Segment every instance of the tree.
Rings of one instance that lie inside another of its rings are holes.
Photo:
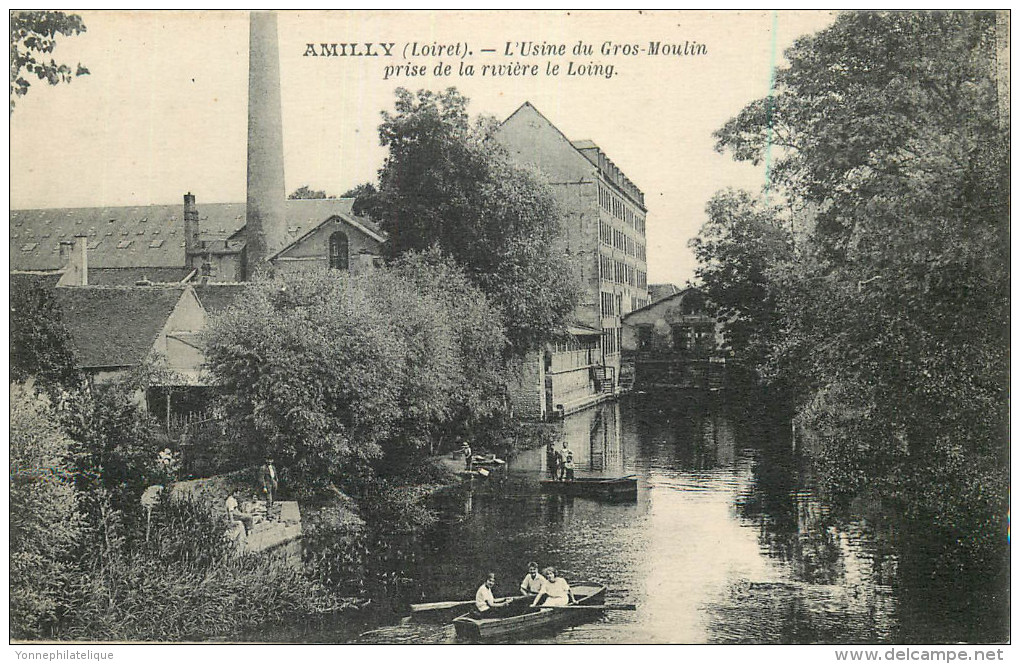
[[[776,72],[776,95],[751,103],[716,134],[719,149],[756,164],[770,158],[769,195],[807,213],[793,219],[796,248],[790,259],[775,261],[768,270],[782,323],[782,338],[771,345],[798,373],[801,423],[823,433],[820,453],[825,481],[850,493],[868,488],[902,500],[907,513],[937,524],[946,541],[966,542],[972,565],[1000,555],[1005,545],[1007,493],[1009,263],[1008,130],[998,114],[994,14],[967,12],[858,12],[841,14],[832,27],[797,41],[787,53],[789,66]]]
[[[324,190],[311,190],[308,185],[303,185],[287,196],[289,200],[301,199],[319,199],[336,198],[333,196],[328,196]]]
[[[80,16],[57,11],[30,11],[18,10],[10,13],[10,65],[11,69],[10,84],[10,113],[14,111],[16,98],[26,95],[31,84],[25,76],[35,75],[39,79],[55,85],[61,82],[70,83],[74,77],[89,74],[88,70],[80,62],[74,70],[68,64],[58,64],[51,58],[48,63],[37,58],[53,52],[57,44],[57,35],[68,37],[85,32],[86,28]]]
[[[765,374],[773,373],[768,366],[782,323],[779,313],[777,288],[770,275],[770,269],[789,258],[791,251],[790,236],[782,227],[777,210],[764,207],[747,192],[727,190],[715,194],[706,207],[708,219],[690,244],[699,263],[696,273],[710,301],[718,308],[717,314],[725,322],[726,340],[737,359]]]
[[[56,619],[62,604],[61,590],[71,579],[74,572],[72,554],[81,534],[81,524],[77,514],[78,499],[69,465],[73,444],[55,421],[48,401],[29,385],[12,384],[10,398],[10,580],[11,637],[20,639],[41,637]]]
[[[51,289],[19,279],[11,284],[9,305],[10,319],[10,370],[12,380],[24,381],[34,376],[43,385],[52,388],[70,388],[78,384],[80,377],[76,371],[70,336],[62,320],[60,310]]]
[[[365,196],[369,196],[376,193],[376,189],[374,185],[370,183],[362,183],[348,190],[342,194],[342,198],[357,198]]]
[[[433,437],[466,409],[490,402],[492,393],[502,394],[499,386],[486,384],[500,376],[483,365],[501,354],[505,341],[497,318],[484,297],[451,262],[410,255],[392,267],[355,278],[335,271],[285,276],[255,284],[234,307],[213,320],[207,343],[207,364],[222,388],[224,407],[236,435],[245,440],[253,458],[270,451],[312,490],[373,473],[372,462],[407,462],[425,453]]]
[[[395,113],[384,112],[380,133],[381,143],[390,150],[379,176],[378,192],[367,192],[357,200],[355,212],[370,214],[388,234],[386,248],[391,257],[436,246],[464,267],[473,280],[500,309],[512,350],[521,355],[545,339],[573,310],[579,293],[570,265],[552,252],[560,232],[561,214],[549,187],[538,174],[515,165],[502,147],[487,139],[495,125],[488,117],[470,121],[466,109],[468,100],[453,88],[439,94],[423,90],[415,94],[398,87]]]

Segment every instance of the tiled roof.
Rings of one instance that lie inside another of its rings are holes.
[[[662,284],[652,284],[648,285],[648,290],[652,303],[674,294],[678,293],[682,289],[671,283],[666,283]]]
[[[143,362],[181,297],[186,286],[120,287],[88,287],[58,287],[55,291],[65,324],[71,337],[78,365],[83,368],[122,367],[137,366]]]
[[[195,292],[204,309],[209,313],[220,313],[231,305],[237,297],[247,289],[248,285],[244,283],[210,283],[195,286]]]
[[[59,252],[60,241],[71,241],[78,235],[89,236],[89,270],[97,268],[182,268],[185,264],[183,220],[182,204],[123,207],[65,208],[12,210],[10,214],[9,239],[11,270],[51,270],[63,267]],[[230,240],[231,249],[241,249],[245,216],[245,203],[198,203],[200,239],[212,245]],[[288,200],[286,204],[289,243],[334,214],[352,215],[353,198],[332,199]],[[377,225],[361,216],[358,221],[374,232],[380,232]]]
[[[141,281],[147,281],[159,284],[170,284],[179,283],[193,271],[183,267],[162,267],[154,268],[150,267],[132,268],[96,268],[90,267],[88,273],[88,285],[105,286],[132,286]]]
[[[55,272],[40,273],[42,272],[13,272],[9,274],[9,287],[10,291],[17,289],[28,289],[36,287],[47,289],[56,287],[57,282],[63,274]]]

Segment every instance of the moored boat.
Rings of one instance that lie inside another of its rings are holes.
[[[486,455],[474,455],[472,461],[472,466],[476,468],[485,468],[491,471],[501,469],[505,467],[506,461],[498,458],[493,454]]]
[[[464,614],[453,621],[458,638],[479,641],[508,640],[530,633],[535,629],[563,625],[592,618],[594,614],[602,614],[598,609],[584,610],[572,609],[568,607],[597,606],[605,603],[606,585],[591,583],[580,583],[571,587],[575,602],[567,607],[554,608],[530,607],[533,597],[523,597],[516,599],[508,606],[493,610],[493,617],[487,617],[474,611]]]
[[[569,495],[622,500],[632,500],[637,498],[637,479],[633,476],[606,478],[597,477],[589,478],[577,478],[568,481],[546,480],[540,480],[541,487],[543,491],[559,493]]]

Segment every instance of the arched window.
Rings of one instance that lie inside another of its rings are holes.
[[[348,239],[346,234],[340,231],[336,231],[330,235],[329,242],[329,265],[330,269],[349,270],[349,256],[348,252],[349,244]]]

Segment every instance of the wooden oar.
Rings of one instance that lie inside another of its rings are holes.
[[[431,611],[442,611],[460,607],[464,607],[474,604],[474,600],[466,600],[464,601],[447,601],[427,603],[411,604],[410,607],[412,613],[417,613]],[[497,603],[516,598],[517,597],[510,597],[497,599]]]
[[[535,608],[549,608],[559,610],[614,610],[637,611],[637,606],[633,604],[623,604],[619,605],[576,605],[554,606],[548,606],[540,605]]]

